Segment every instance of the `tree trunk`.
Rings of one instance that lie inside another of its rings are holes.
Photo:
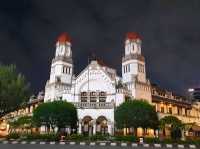
[[[47,125],[47,133],[51,132],[50,131],[50,125]]]
[[[134,127],[134,134],[137,138],[137,128]]]
[[[53,134],[55,132],[54,128],[55,130],[55,127],[51,126],[51,127],[53,131]]]

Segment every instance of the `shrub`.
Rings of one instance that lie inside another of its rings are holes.
[[[184,140],[180,140],[176,141],[176,143],[181,144],[194,144],[198,145],[199,144],[200,146],[200,141],[199,140],[189,139],[185,139],[187,140],[182,141]]]
[[[85,136],[81,134],[82,135],[78,134],[73,134],[68,137],[66,138],[70,140],[82,141],[88,139],[88,136]]]
[[[160,139],[158,138],[150,137],[146,137],[145,139],[144,137],[144,142],[147,143],[160,143]]]
[[[35,133],[27,133],[29,134],[24,134],[23,137],[24,139],[29,140],[37,140],[52,141],[58,141],[60,138],[58,134],[52,133],[43,134]]]
[[[115,136],[114,139],[114,141],[118,141],[129,142],[138,142],[138,138],[134,136]]]
[[[60,138],[58,134],[53,133],[50,133],[46,134],[41,134],[39,135],[40,139],[39,137],[40,140],[51,141],[56,141],[60,140]]]
[[[161,141],[165,144],[171,144],[175,142],[171,139],[168,138]]]
[[[7,139],[16,139],[20,138],[20,134],[16,132],[12,132],[14,133],[10,133],[7,137]]]
[[[108,140],[109,139],[109,135],[106,135],[98,134],[90,136],[87,135],[73,134],[71,135],[67,137],[66,136],[66,140],[70,140],[81,141],[97,141]]]
[[[109,135],[108,137],[108,135],[107,135],[98,134],[94,135],[88,138],[92,141],[99,141],[108,140]]]
[[[40,135],[42,134],[36,133],[28,133],[30,134],[26,134],[24,137],[25,139],[30,140],[39,140],[40,139]]]
[[[175,129],[174,127],[171,131],[171,138],[174,140],[180,140],[182,136],[181,131],[181,129],[177,127]]]

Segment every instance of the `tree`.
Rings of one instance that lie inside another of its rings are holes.
[[[22,129],[22,131],[26,130],[31,129],[32,125],[32,117],[30,116],[21,116],[23,117],[18,117],[20,118],[13,120],[15,121],[11,121],[9,122],[10,128],[10,132],[15,132],[16,129]]]
[[[160,126],[161,128],[165,128],[166,125],[171,125],[171,127],[181,127],[182,125],[181,119],[180,121],[177,117],[171,116],[166,116],[160,119]]]
[[[136,131],[138,127],[142,127],[143,129],[150,128],[156,129],[157,128],[159,123],[157,114],[153,106],[152,106],[148,103],[146,101],[138,100],[128,100],[116,108],[115,113],[115,119],[117,128],[121,128],[119,129],[126,128],[134,128],[135,130],[135,135],[137,135],[137,133]]]
[[[16,67],[15,65],[1,65],[0,63],[0,117],[8,113],[17,109],[18,108],[24,103],[28,101],[29,93],[29,85],[26,81],[24,76],[21,74],[17,72]]]
[[[181,119],[180,121],[177,117],[171,116],[166,116],[161,119],[160,120],[160,127],[163,131],[163,132],[165,136],[165,130],[166,126],[170,126],[171,130],[171,135],[172,139],[176,140],[181,138],[182,137],[181,133],[181,129],[185,126],[184,125],[181,121]]]
[[[12,133],[16,131],[16,130],[19,126],[18,122],[15,120],[13,121],[9,121],[9,124],[10,128],[9,129],[10,133]]]
[[[77,127],[77,119],[78,121],[77,115],[77,111],[73,104],[69,103],[65,101],[56,101],[52,102],[49,102],[41,104],[33,111],[33,122],[36,126],[40,126],[44,125],[48,128],[52,127],[53,131],[55,127],[58,127],[59,132],[61,128],[65,128],[68,127],[76,129]]]
[[[18,117],[18,121],[17,119],[20,128],[24,129],[28,130],[26,129],[31,129],[32,127],[32,117],[30,116],[23,116],[19,118]]]

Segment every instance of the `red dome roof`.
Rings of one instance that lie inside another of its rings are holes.
[[[67,33],[63,33],[58,37],[57,42],[63,43],[67,42],[71,42],[71,39]]]
[[[126,35],[126,39],[134,40],[139,39],[141,40],[141,37],[138,33],[134,32],[128,32]]]

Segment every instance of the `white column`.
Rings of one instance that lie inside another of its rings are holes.
[[[181,139],[182,140],[184,141],[186,139],[185,136],[185,130],[181,130],[181,136],[182,134]]]
[[[69,125],[68,130],[68,134],[71,134],[72,129],[71,128]]]
[[[96,133],[96,120],[93,120],[93,135],[97,134]]]
[[[111,123],[108,123],[108,132],[111,136],[113,134],[112,127]]]

